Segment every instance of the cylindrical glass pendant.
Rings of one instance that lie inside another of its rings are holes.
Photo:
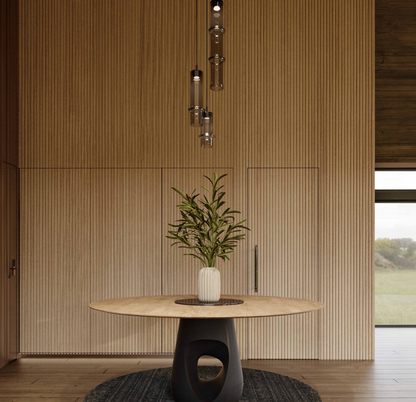
[[[210,89],[214,91],[218,91],[222,90],[224,86],[223,81],[223,66],[224,65],[220,64],[211,63],[211,74],[210,78],[211,80],[210,85]]]
[[[190,101],[191,107],[188,109],[190,113],[190,122],[192,127],[201,127],[201,113],[203,110],[202,103],[203,105],[203,84],[202,71],[198,70],[191,70],[191,83],[190,94],[191,98]]]
[[[223,37],[225,30],[223,27],[223,2],[220,0],[211,0],[211,16],[209,32],[211,36],[211,47],[209,60],[211,64],[211,76],[210,89],[216,91],[222,90],[224,86],[223,81],[223,68],[222,63],[226,60],[223,56]]]
[[[201,147],[204,148],[211,148],[213,145],[213,140],[215,137],[213,134],[213,123],[212,112],[204,111],[202,114],[202,119],[201,134],[199,137],[201,140]]]

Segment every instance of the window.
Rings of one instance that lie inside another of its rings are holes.
[[[392,171],[378,170],[375,175],[376,200],[375,213],[375,300],[376,325],[416,325],[416,171]]]

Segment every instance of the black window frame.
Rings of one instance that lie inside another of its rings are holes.
[[[416,203],[416,190],[375,190],[375,203]],[[376,324],[375,327],[378,328],[416,328],[416,324],[393,324],[389,325],[385,324]],[[416,171],[416,168],[376,168],[375,171],[398,171],[402,172],[409,171]]]

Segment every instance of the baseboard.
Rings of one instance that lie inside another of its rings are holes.
[[[21,358],[73,358],[73,359],[80,358],[137,358],[152,358],[156,359],[167,358],[173,358],[173,354],[127,354],[129,353],[119,354],[114,353],[108,354],[102,354],[104,353],[96,354],[59,354],[55,353],[45,354],[23,353],[19,353],[17,357],[18,359]]]

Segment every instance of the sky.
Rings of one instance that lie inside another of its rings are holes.
[[[384,204],[378,202],[375,206],[375,238],[411,238],[416,240],[416,203]],[[399,172],[383,171],[377,171],[375,177],[375,189],[416,189],[416,171]]]

